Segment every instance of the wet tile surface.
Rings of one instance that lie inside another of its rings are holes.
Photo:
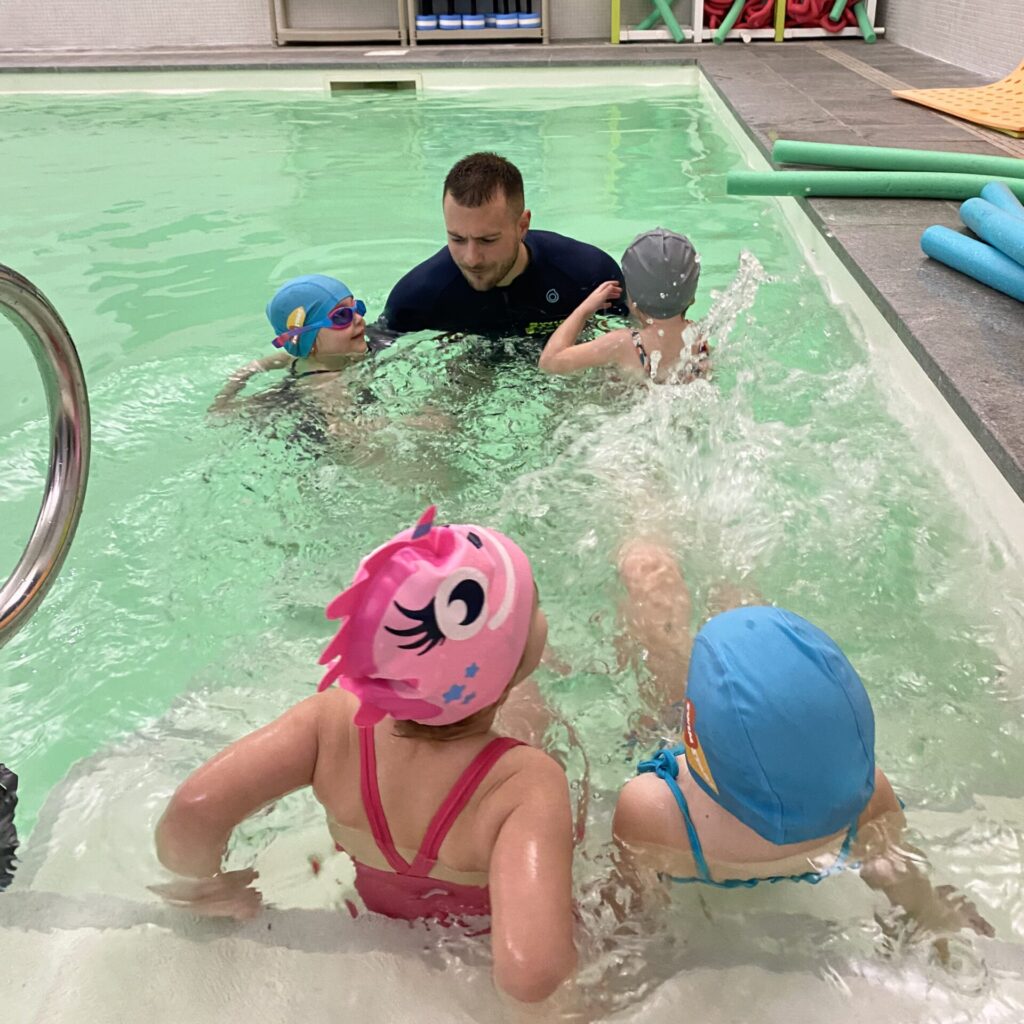
[[[231,68],[241,69],[538,66],[699,64],[766,153],[776,138],[945,150],[1007,156],[1002,135],[984,132],[891,96],[890,89],[971,86],[985,82],[975,74],[884,42],[869,47],[857,40],[817,40],[745,46],[602,44],[481,46],[477,44],[421,46],[381,57],[387,46],[300,46],[134,53],[26,54],[0,53],[0,71],[45,71]],[[1019,495],[1024,496],[1024,305],[925,258],[918,245],[922,230],[934,222],[959,229],[958,202],[819,198],[800,202]]]

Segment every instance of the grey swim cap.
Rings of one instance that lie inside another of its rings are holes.
[[[667,319],[678,315],[692,303],[697,289],[700,267],[699,257],[688,238],[663,228],[657,228],[638,235],[623,254],[621,265],[628,296],[642,312],[655,319]]]

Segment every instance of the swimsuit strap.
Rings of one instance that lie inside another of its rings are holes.
[[[340,372],[336,370],[321,369],[319,370],[305,371],[301,373],[296,372],[296,368],[298,360],[294,358],[289,368],[289,379],[296,380],[314,375]]]
[[[857,819],[852,823],[834,863],[824,871],[817,872],[811,871],[789,876],[770,876],[748,879],[729,879],[718,881],[712,880],[695,827],[690,816],[687,802],[677,782],[678,768],[676,756],[685,753],[683,745],[658,751],[651,760],[639,762],[637,769],[638,774],[650,772],[663,779],[669,786],[684,818],[692,855],[699,873],[697,878],[682,878],[669,875],[663,876],[676,883],[687,883],[700,882],[722,889],[751,888],[762,882],[775,883],[782,881],[804,881],[815,885],[825,878],[844,869],[853,842],[857,834]]]
[[[643,345],[640,333],[635,329],[631,329],[631,339],[636,351],[642,367],[650,374],[651,370],[650,360]]]
[[[416,858],[410,864],[400,855],[395,845],[381,802],[377,773],[374,727],[359,727],[361,795],[374,841],[392,869],[398,874],[427,875],[436,861],[438,851],[452,824],[494,764],[503,754],[514,747],[523,745],[520,741],[505,737],[496,738],[481,750],[456,781],[431,820]]]
[[[667,783],[683,816],[690,846],[690,851],[696,865],[700,881],[712,882],[710,874],[696,829],[690,815],[687,802],[677,782],[678,766],[676,756],[684,754],[684,747],[680,746],[659,750],[652,759],[640,762],[637,767],[638,774],[651,772],[655,774]]]
[[[507,737],[497,737],[484,747],[460,776],[436,812],[427,830],[417,855],[410,869],[411,873],[427,875],[436,862],[439,850],[451,827],[492,767],[507,751],[524,744],[520,741]]]
[[[377,776],[377,771],[374,732],[373,726],[359,728],[361,794],[365,812],[369,822],[372,835],[379,849],[395,872],[403,874],[410,870],[411,865],[402,858],[395,846],[381,802]]]

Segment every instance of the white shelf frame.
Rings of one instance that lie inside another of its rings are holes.
[[[450,30],[436,29],[418,35],[416,28],[417,0],[407,0],[408,41],[410,46],[440,44],[451,42],[521,41],[540,42],[546,45],[550,40],[550,23],[549,0],[541,0],[541,27],[537,29],[504,29]]]
[[[406,0],[395,0],[398,20],[397,26],[387,26],[375,28],[299,28],[291,26],[288,21],[288,6],[297,0],[269,0],[272,32],[276,46],[294,42],[380,42],[407,45]]]

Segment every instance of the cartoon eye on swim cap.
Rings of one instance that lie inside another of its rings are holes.
[[[404,607],[396,601],[394,605],[405,616],[416,624],[406,629],[398,629],[388,626],[384,627],[387,632],[397,636],[410,638],[410,642],[397,645],[404,649],[423,648],[416,653],[422,656],[447,639],[459,641],[471,639],[485,624],[488,581],[483,573],[473,568],[461,568],[442,580],[433,599],[417,610]]]
[[[454,640],[466,640],[475,635],[484,626],[486,615],[488,580],[483,573],[473,568],[464,568],[454,573],[442,582],[435,599],[438,607],[437,617],[439,627],[445,636]]]

